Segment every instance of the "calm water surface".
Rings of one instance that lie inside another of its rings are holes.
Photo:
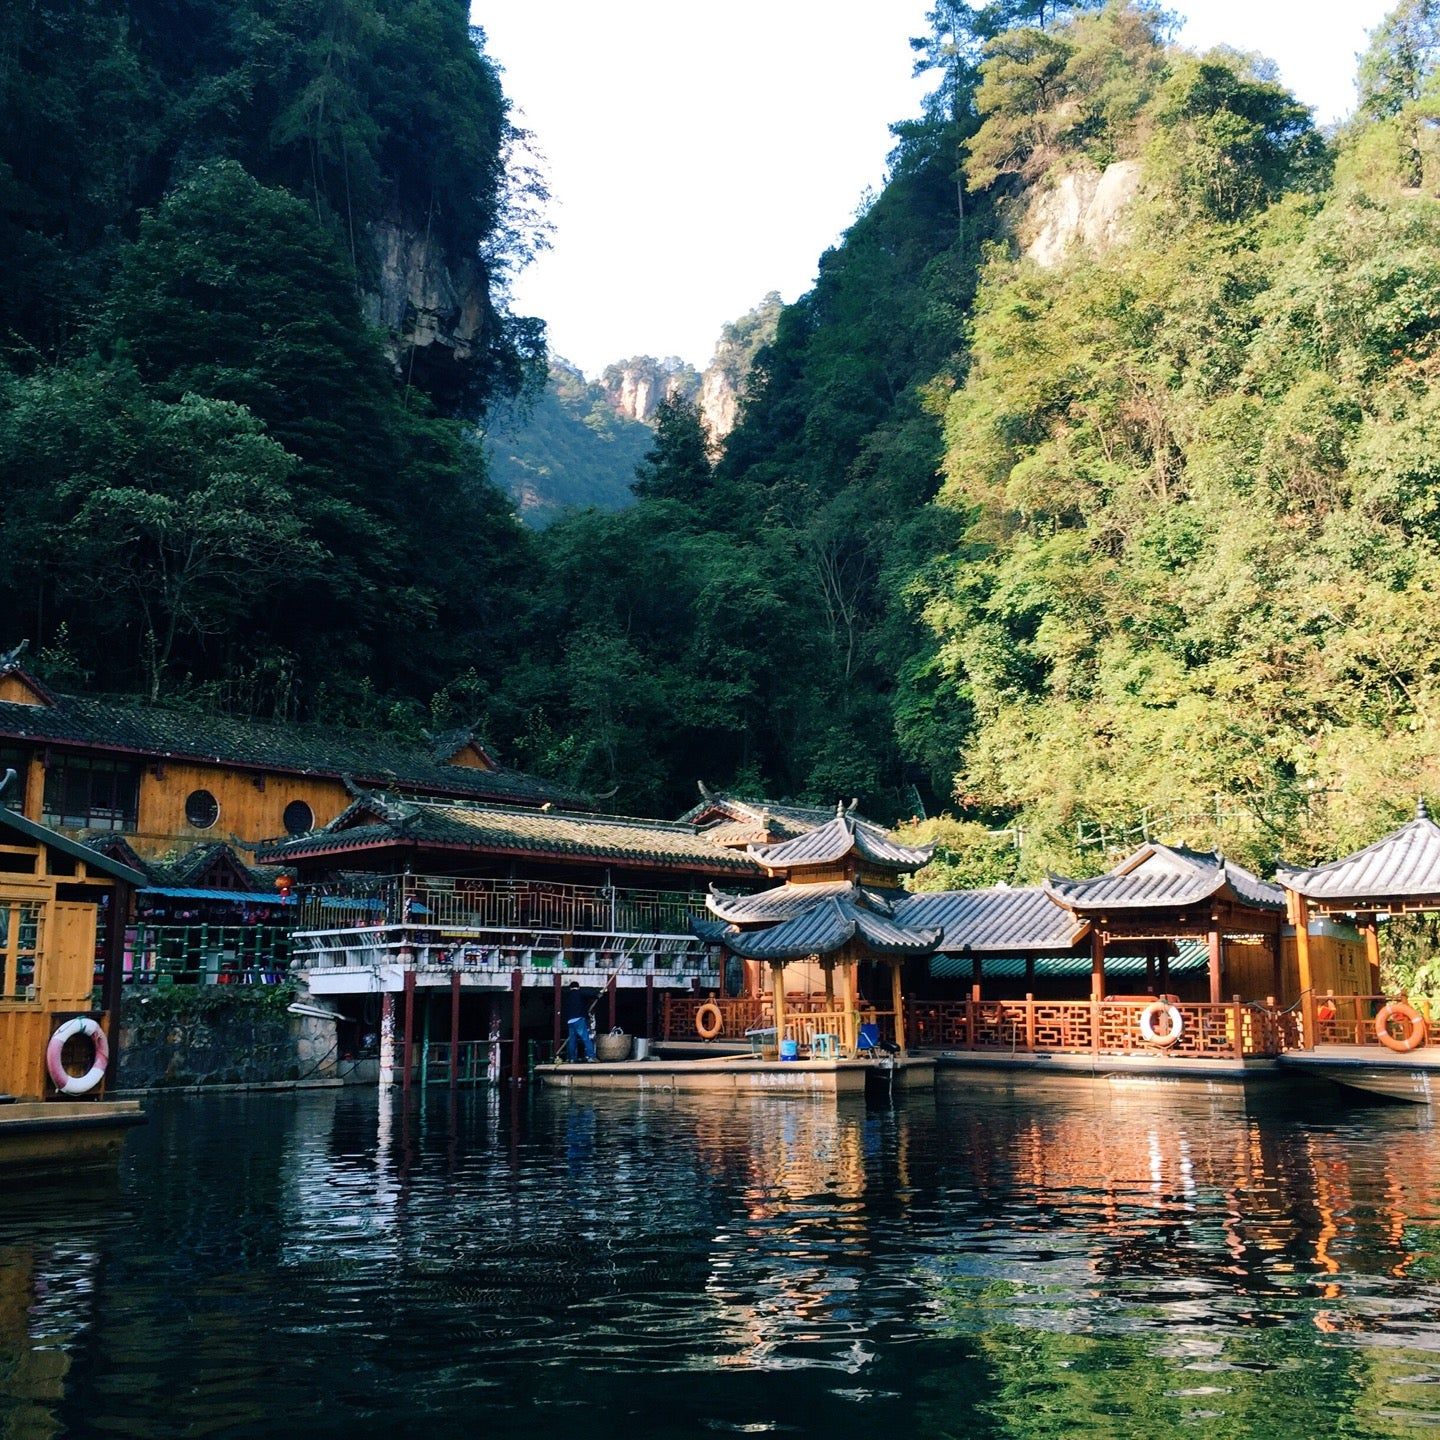
[[[1311,1102],[1186,1099],[1134,1089],[1013,1098],[954,1085],[891,1110],[767,1098],[463,1096],[453,1117],[443,1092],[408,1110],[364,1092],[168,1100],[128,1142],[118,1186],[0,1196],[0,1437],[509,1436],[670,1437],[742,1433],[890,1436],[1440,1436],[1440,1152],[1429,1112]]]

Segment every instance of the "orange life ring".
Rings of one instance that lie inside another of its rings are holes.
[[[1412,1051],[1426,1042],[1428,1038],[1428,1027],[1424,1018],[1416,1009],[1403,1000],[1388,1002],[1376,1015],[1374,1023],[1375,1035],[1380,1044],[1393,1051],[1404,1053]],[[1397,1039],[1389,1030],[1389,1021],[1397,1018],[1409,1026],[1409,1032],[1405,1037]]]
[[[707,1001],[698,1008],[695,1015],[695,1027],[700,1037],[707,1040],[715,1038],[723,1029],[723,1015],[719,1006],[712,1001]]]
[[[1184,1029],[1183,1015],[1177,1006],[1156,1001],[1142,1008],[1137,1018],[1138,1029],[1145,1043],[1163,1049],[1173,1047],[1181,1037]],[[1166,1020],[1166,1030],[1162,1032],[1156,1030],[1154,1022],[1162,1017]]]

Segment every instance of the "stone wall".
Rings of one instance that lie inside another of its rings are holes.
[[[136,987],[126,992],[122,1011],[120,1088],[124,1090],[222,1084],[264,1084],[336,1078],[337,1072],[336,1024],[323,1009],[297,997],[295,986],[212,986]]]

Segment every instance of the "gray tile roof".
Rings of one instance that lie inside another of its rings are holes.
[[[787,883],[753,895],[734,894],[711,887],[706,903],[711,912],[727,922],[737,924],[772,923],[793,917],[823,899],[859,897],[867,908],[881,915],[893,917],[895,902],[903,900],[904,892],[884,892],[848,881],[807,884]]]
[[[70,839],[47,827],[32,821],[5,807],[0,805],[0,833],[9,832],[7,838],[10,843],[45,846],[83,862],[89,870],[98,875],[106,875],[136,888],[146,883],[146,875],[92,847]]]
[[[1078,911],[1152,908],[1179,908],[1202,902],[1228,889],[1243,904],[1266,910],[1283,910],[1284,900],[1281,890],[1219,854],[1151,843],[1143,846],[1104,875],[1080,880],[1051,875],[1044,888],[1061,904]]]
[[[679,818],[681,823],[704,824],[708,822],[717,837],[724,836],[723,843],[743,843],[746,837],[761,843],[772,834],[784,839],[793,838],[827,823],[835,815],[832,808],[810,807],[712,792],[702,786],[703,800]]]
[[[760,868],[747,856],[715,845],[693,826],[627,817],[478,805],[465,802],[420,802],[386,794],[370,794],[363,796],[327,826],[310,834],[263,847],[256,855],[264,863],[284,863],[310,856],[343,854],[403,845],[496,854],[585,859],[701,873],[760,876]]]
[[[282,773],[353,777],[358,783],[521,805],[551,803],[582,807],[586,799],[564,788],[505,767],[487,769],[444,763],[427,748],[391,738],[337,728],[241,719],[120,699],[45,692],[49,704],[0,703],[0,740],[98,750],[159,758],[188,759]]]
[[[1414,819],[1360,851],[1327,864],[1303,870],[1281,869],[1276,878],[1280,884],[1311,899],[1329,902],[1349,901],[1361,908],[1372,908],[1386,901],[1440,895],[1440,826],[1431,820],[1422,802]]]
[[[885,917],[874,913],[849,899],[833,897],[821,900],[790,919],[763,931],[728,933],[723,942],[736,953],[748,959],[782,961],[831,954],[857,937],[874,954],[889,957],[924,956],[932,953],[940,937],[939,928],[922,930],[903,927]]]
[[[1089,922],[1060,906],[1040,887],[1013,888],[997,887],[978,890],[910,894],[896,909],[896,923],[913,927],[939,927],[943,933],[938,948],[946,952],[1018,952],[1032,954],[1070,950],[1088,932]]]
[[[749,846],[749,853],[768,869],[777,871],[810,867],[835,863],[854,853],[870,864],[899,872],[918,869],[930,861],[935,846],[908,847],[898,844],[880,827],[849,814],[839,813],[823,826],[790,840],[763,846]]]

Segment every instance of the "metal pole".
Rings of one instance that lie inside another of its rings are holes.
[[[647,973],[645,989],[646,993],[645,1006],[645,1034],[647,1041],[653,1040],[654,1020],[654,973]]]
[[[119,1086],[120,1075],[121,1025],[126,925],[130,909],[132,890],[125,882],[117,880],[112,884],[108,935],[106,939],[106,960],[102,993],[103,1007],[109,1017],[107,1038],[110,1056],[106,1085],[107,1092]]]

